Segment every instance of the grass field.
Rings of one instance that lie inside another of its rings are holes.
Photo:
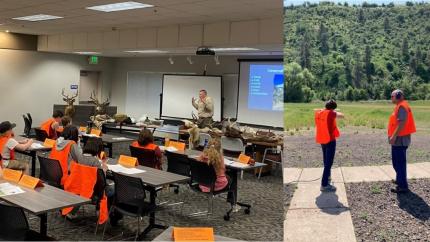
[[[338,102],[338,111],[345,113],[345,119],[338,121],[338,126],[362,126],[379,129],[385,129],[387,124],[389,115],[392,113],[394,106],[390,101],[367,101],[365,102]],[[321,108],[324,106],[324,102],[316,102],[312,103],[285,103],[284,121],[285,131],[298,131],[304,129],[310,129],[314,127],[314,109]],[[410,103],[414,116],[416,124],[418,130],[430,130],[430,101],[411,101]]]

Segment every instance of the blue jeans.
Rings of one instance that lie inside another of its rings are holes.
[[[392,151],[392,164],[394,169],[396,173],[396,178],[397,184],[399,188],[407,189],[408,188],[407,177],[407,150],[408,146],[392,146],[391,153]]]
[[[330,175],[331,177],[331,169],[333,164],[336,148],[336,140],[334,140],[326,144],[321,144],[323,155],[324,168],[321,183],[322,186],[327,186],[329,181],[328,182]]]

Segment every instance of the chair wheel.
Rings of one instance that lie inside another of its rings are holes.
[[[175,189],[174,192],[175,194],[179,194],[179,189]]]
[[[250,214],[250,210],[251,209],[247,208],[244,210],[245,214]]]
[[[224,219],[225,221],[229,221],[230,220],[230,216],[228,215],[224,215]]]

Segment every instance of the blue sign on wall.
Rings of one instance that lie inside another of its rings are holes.
[[[78,89],[78,85],[72,85],[71,84],[70,89],[74,90],[72,89]]]

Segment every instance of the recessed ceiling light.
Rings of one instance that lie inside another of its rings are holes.
[[[260,49],[245,47],[233,47],[229,48],[210,48],[214,51],[218,51],[220,52],[227,51],[256,51],[260,50]]]
[[[15,20],[32,21],[43,21],[47,20],[60,19],[64,17],[50,15],[40,14],[37,15],[34,15],[21,17],[13,18]]]
[[[109,12],[119,11],[135,9],[143,8],[154,7],[153,5],[136,2],[130,1],[126,2],[123,2],[110,4],[87,7],[86,8],[86,9],[98,11]]]
[[[133,50],[129,51],[125,51],[125,52],[130,53],[136,53],[151,54],[155,54],[168,53],[168,51],[158,50]]]
[[[82,51],[84,52],[74,52],[75,54],[88,55],[97,55],[102,53],[99,52],[95,52],[87,51],[89,52]]]

